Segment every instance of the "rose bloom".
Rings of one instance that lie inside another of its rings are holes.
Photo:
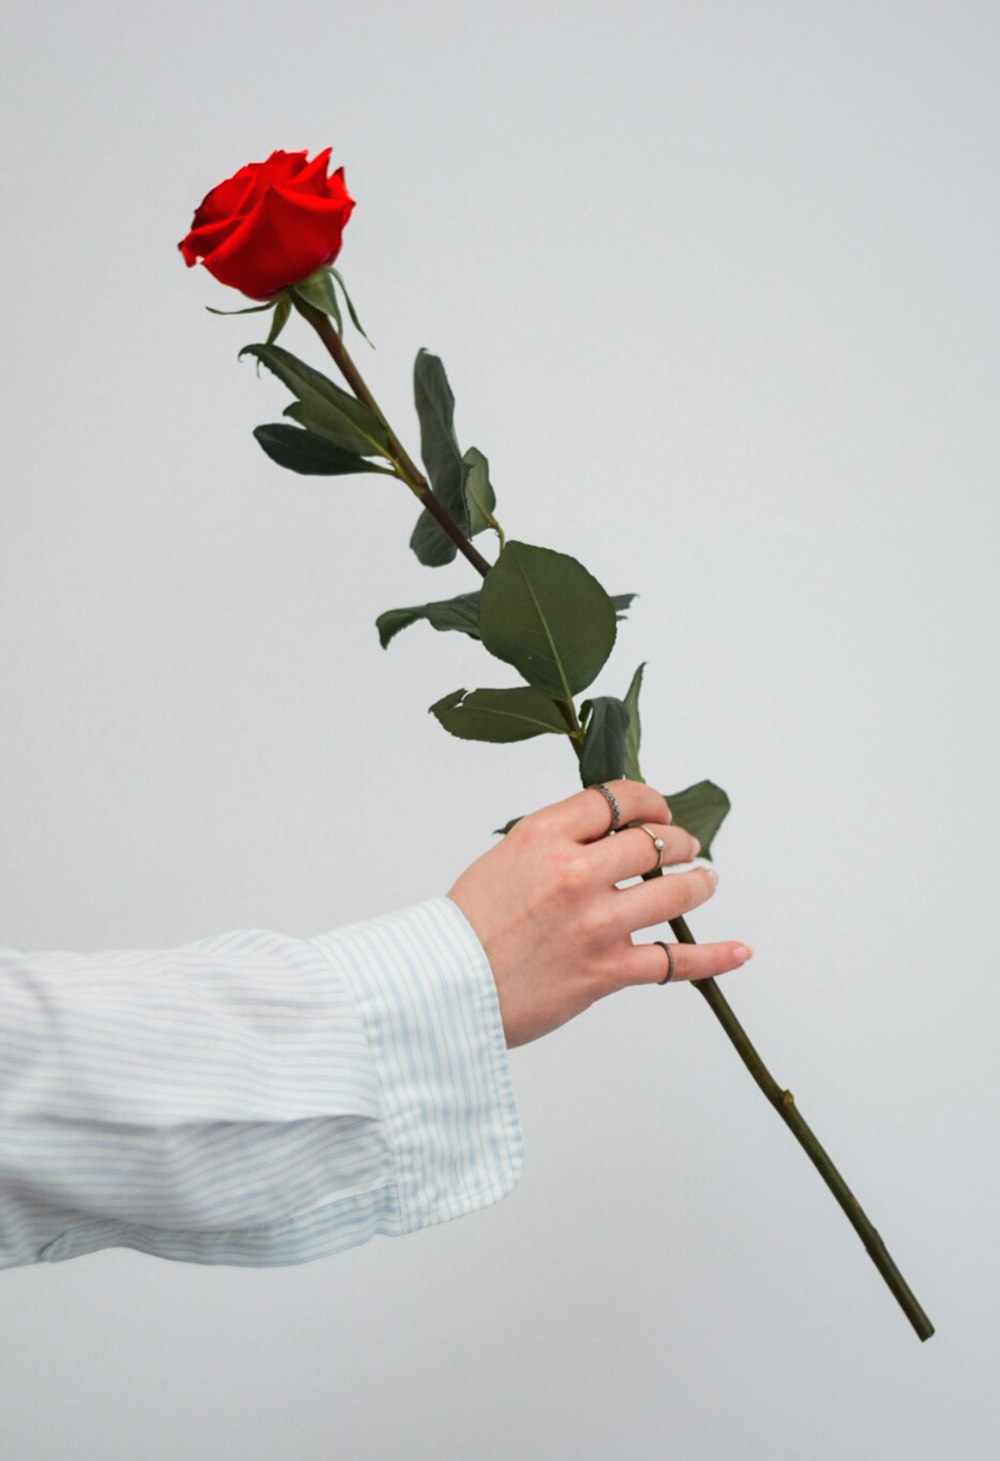
[[[264,162],[250,163],[212,189],[195,212],[190,231],[178,246],[190,267],[200,259],[216,279],[257,300],[268,300],[286,286],[300,281],[318,268],[332,263],[339,253],[343,230],[355,205],[346,190],[342,168],[328,178],[327,169],[331,149],[327,148],[307,163],[307,151],[292,153],[276,151]]]

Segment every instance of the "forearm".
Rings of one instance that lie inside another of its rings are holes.
[[[138,950],[95,954],[4,954],[0,963],[0,1263],[9,1266],[121,1245],[195,1262],[264,1264],[301,1262],[365,1240],[377,1232],[403,1232],[495,1200],[514,1184],[520,1167],[520,1142],[485,957],[458,911],[440,900],[389,918],[305,941],[262,931],[236,932],[167,952]],[[419,1080],[398,1083],[403,1051],[423,1048]],[[498,1159],[495,1130],[505,1133]]]

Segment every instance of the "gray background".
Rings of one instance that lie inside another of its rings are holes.
[[[576,553],[612,590],[642,593],[596,690],[619,694],[645,658],[645,771],[668,792],[708,775],[729,789],[735,810],[717,845],[720,892],[691,919],[697,936],[747,938],[758,954],[725,988],[767,1057],[842,1166],[940,1330],[921,1348],[833,1203],[690,989],[629,991],[511,1059],[529,1157],[521,1186],[498,1207],[435,1230],[292,1270],[189,1268],[122,1251],[2,1275],[0,1411],[10,1461],[99,1458],[555,1458],[984,1458],[997,1455],[997,946],[987,919],[996,882],[998,13],[994,3],[514,4],[64,4],[12,2],[4,89],[3,485],[0,594],[0,928],[14,947],[168,946],[242,925],[310,934],[443,892],[504,819],[574,791],[574,764],[561,743],[495,749],[448,740],[424,707],[459,684],[500,683],[475,646],[418,626],[383,655],[372,626],[379,610],[473,587],[464,567],[428,572],[406,550],[412,502],[395,484],[298,480],[270,465],[249,436],[287,397],[234,357],[260,325],[204,313],[241,303],[174,249],[207,187],[270,149],[334,146],[358,203],[340,260],[378,351],[357,350],[389,415],[414,444],[409,363],[421,344],[444,356],[457,396],[459,438],[488,452],[508,533]],[[303,327],[285,343],[311,355]]]

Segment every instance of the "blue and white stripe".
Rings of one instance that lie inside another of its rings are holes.
[[[0,1267],[64,1259],[119,1245],[178,1261],[267,1266],[308,1262],[383,1234],[396,1235],[470,1212],[507,1194],[519,1178],[523,1153],[494,981],[479,941],[456,906],[443,897],[402,912],[304,941],[257,929],[207,939],[170,951],[118,950],[97,954],[0,952]]]

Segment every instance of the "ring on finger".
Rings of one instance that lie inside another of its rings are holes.
[[[673,950],[671,945],[665,942],[658,940],[654,942],[664,949],[667,955],[668,967],[666,976],[661,980],[656,982],[662,985],[669,983],[673,979],[675,971]]]
[[[596,783],[591,788],[601,793],[608,803],[611,813],[611,820],[607,835],[615,831],[620,824],[621,816],[619,805],[614,795],[607,786],[602,783]]]
[[[657,852],[657,862],[654,869],[650,869],[650,873],[661,870],[663,866],[664,841],[661,837],[650,830],[650,828],[643,824],[639,824],[638,829],[644,831],[650,837]]]

